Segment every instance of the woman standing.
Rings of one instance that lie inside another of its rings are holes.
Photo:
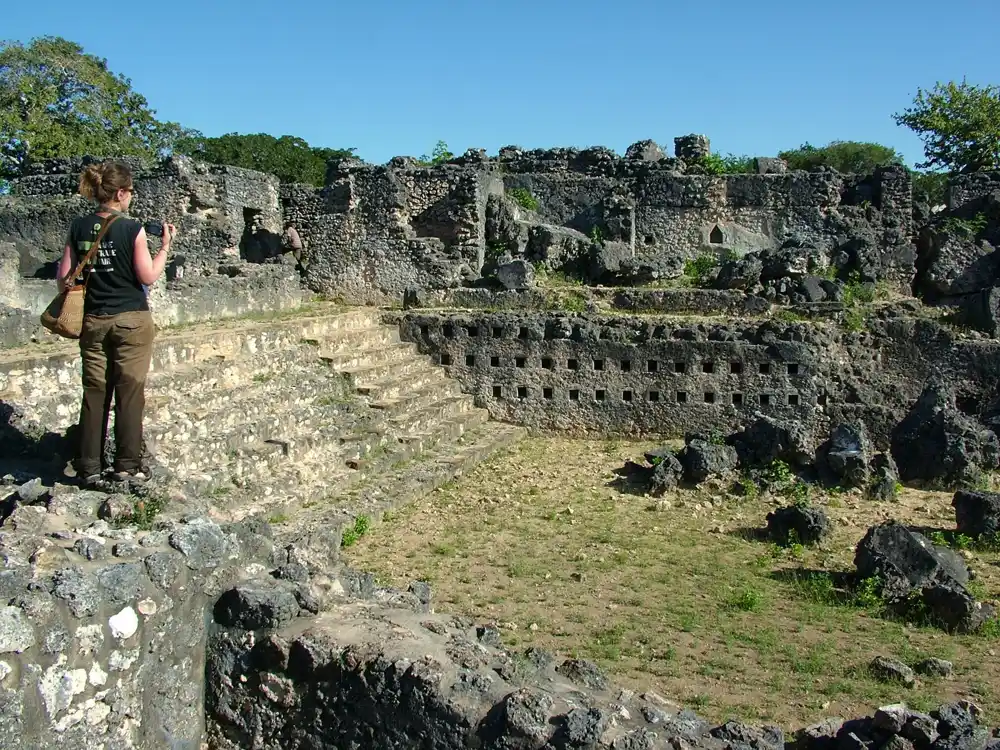
[[[110,223],[94,256],[81,273],[86,287],[83,324],[80,338],[83,394],[79,425],[79,446],[74,468],[86,487],[95,487],[101,480],[103,451],[112,397],[115,405],[115,443],[114,478],[119,481],[142,481],[147,478],[142,466],[144,387],[150,363],[155,329],[143,286],[152,284],[161,276],[176,228],[164,222],[162,250],[152,259],[144,230],[140,223],[125,216],[134,194],[132,171],[123,164],[107,162],[88,166],[80,177],[79,193],[99,203],[96,211],[72,221],[58,273],[61,288],[71,287],[76,280],[67,277],[92,246],[105,224]]]

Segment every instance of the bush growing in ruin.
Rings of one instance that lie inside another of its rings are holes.
[[[811,171],[820,167],[832,168],[841,173],[871,174],[877,167],[891,165],[901,165],[904,159],[894,148],[874,143],[847,141],[834,141],[820,148],[806,143],[797,149],[780,152],[779,157],[787,162],[790,170]]]

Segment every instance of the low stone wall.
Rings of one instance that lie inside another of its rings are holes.
[[[267,569],[274,549],[267,527],[250,524],[220,526],[206,519],[158,526],[152,531],[116,527],[96,518],[133,510],[124,497],[79,491],[58,485],[52,490],[30,485],[0,487],[8,515],[0,530],[0,553],[5,563],[0,575],[0,748],[7,750],[70,746],[85,748],[200,748],[204,730],[203,704],[206,643],[212,604],[233,583]]]
[[[498,290],[483,288],[467,288],[432,291],[420,291],[413,294],[404,294],[404,307],[408,309],[432,309],[447,308],[522,311],[537,310],[569,310],[594,312],[604,310],[617,310],[639,312],[681,313],[696,315],[739,315],[764,312],[770,308],[770,303],[758,297],[750,297],[741,291],[682,288],[622,288],[567,286],[563,287],[539,287],[522,290]]]
[[[229,319],[256,313],[277,312],[299,308],[305,303],[307,295],[294,268],[286,264],[260,265],[239,264],[228,267],[232,275],[188,276],[170,281],[162,279],[150,288],[149,301],[155,323],[160,327]],[[12,348],[38,341],[56,341],[57,337],[43,329],[38,321],[39,316],[55,295],[55,285],[53,281],[19,280],[16,303],[0,310],[0,348]]]
[[[1000,347],[988,341],[960,338],[930,320],[903,317],[891,307],[870,319],[864,331],[849,332],[834,322],[781,322],[777,320],[729,322],[666,317],[539,312],[413,311],[389,314],[387,320],[398,321],[403,339],[417,343],[421,351],[433,355],[494,418],[540,430],[558,429],[578,433],[679,436],[689,431],[712,431],[744,424],[758,414],[800,423],[823,435],[834,421],[862,420],[881,449],[887,449],[894,428],[913,405],[927,380],[936,377],[956,388],[969,414],[987,410],[993,398],[995,373],[1000,365]]]

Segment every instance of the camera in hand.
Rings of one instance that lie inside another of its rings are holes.
[[[164,230],[162,222],[153,221],[149,221],[144,224],[144,228],[147,235],[158,237],[163,237]]]

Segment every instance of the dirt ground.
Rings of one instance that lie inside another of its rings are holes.
[[[790,730],[833,715],[862,716],[880,705],[903,700],[916,710],[929,710],[946,701],[967,697],[989,708],[1000,698],[999,627],[975,636],[953,636],[938,630],[887,619],[869,607],[842,603],[826,574],[851,570],[855,547],[869,526],[889,518],[943,531],[955,529],[950,494],[905,489],[896,503],[874,503],[844,491],[813,498],[834,520],[835,532],[820,548],[781,548],[758,540],[751,530],[763,527],[767,512],[788,500],[766,497],[749,499],[728,494],[724,486],[688,490],[657,500],[620,488],[612,471],[627,459],[639,460],[651,443],[532,438],[479,466],[474,472],[386,519],[345,553],[348,562],[399,586],[417,578],[432,583],[435,609],[499,623],[507,647],[541,646],[561,654],[592,658],[628,688],[653,690],[719,722],[731,718],[775,722]],[[956,673],[949,679],[921,679],[912,690],[871,679],[866,667],[877,654],[898,658],[910,664],[931,656],[952,660]],[[988,600],[1000,597],[1000,552],[967,552],[977,596]]]

